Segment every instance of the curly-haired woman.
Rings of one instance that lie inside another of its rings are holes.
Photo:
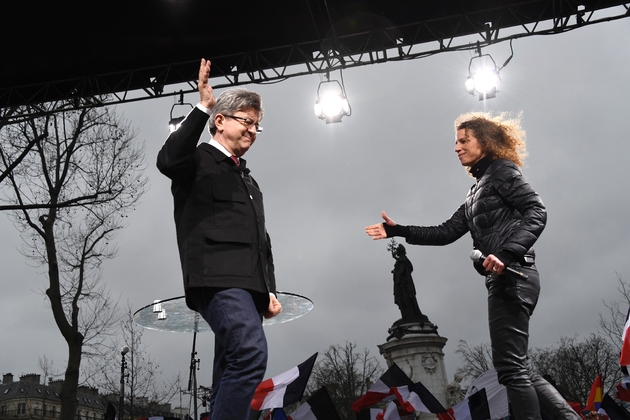
[[[455,122],[456,140],[455,151],[461,163],[476,181],[469,191],[466,200],[449,219],[437,226],[408,226],[397,224],[382,211],[383,223],[367,226],[365,232],[375,240],[396,236],[404,237],[408,243],[420,245],[448,245],[470,231],[474,247],[487,257],[474,263],[475,269],[485,277],[485,284],[488,291],[488,315],[493,361],[500,383],[506,386],[513,416],[518,420],[541,419],[541,410],[550,419],[580,419],[578,415],[549,383],[529,369],[527,358],[529,331],[529,320],[535,308],[540,290],[539,275],[535,265],[533,246],[545,227],[547,215],[541,198],[524,179],[519,169],[526,155],[525,133],[521,127],[519,118],[509,118],[504,114],[493,116],[487,113],[470,113],[459,116]],[[513,272],[525,274],[521,277]]]

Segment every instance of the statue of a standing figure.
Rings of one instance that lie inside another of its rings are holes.
[[[454,380],[449,384],[448,384],[446,389],[447,393],[447,404],[451,407],[462,401],[465,397],[466,393],[466,390],[462,388],[461,383],[464,377],[460,374],[456,373],[454,376]]]
[[[394,300],[401,312],[402,319],[414,319],[423,316],[416,299],[416,291],[411,274],[413,270],[412,264],[406,255],[406,248],[401,244],[397,245],[393,240],[388,248],[391,250],[393,258],[396,260],[393,271],[394,295]]]

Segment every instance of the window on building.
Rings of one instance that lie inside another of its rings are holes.
[[[26,403],[20,403],[18,404],[17,413],[19,415],[26,415]]]
[[[0,417],[6,417],[6,411],[7,413],[6,405],[2,405],[1,407],[0,405]]]

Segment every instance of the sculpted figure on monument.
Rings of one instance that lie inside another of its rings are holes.
[[[463,378],[461,374],[455,374],[452,382],[447,385],[447,398],[448,406],[451,407],[455,405],[461,401],[465,398],[466,390],[461,387],[461,382]]]
[[[411,274],[414,268],[406,255],[406,248],[401,244],[396,244],[393,240],[388,248],[391,250],[393,258],[396,260],[393,271],[394,295],[394,300],[401,312],[402,319],[414,319],[423,316],[416,299],[416,291]]]

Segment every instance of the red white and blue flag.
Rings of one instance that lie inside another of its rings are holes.
[[[418,411],[428,413],[442,413],[447,410],[442,405],[422,383],[419,382],[408,386],[397,387],[392,390],[396,396],[401,407],[402,407],[408,412]]]
[[[598,411],[599,414],[603,414],[607,415],[610,420],[626,420],[630,419],[630,413],[624,408],[616,403],[608,394],[604,394],[602,401],[601,407]]]
[[[376,419],[377,420],[401,420],[401,416],[400,416],[397,404],[393,401],[388,404],[388,405],[383,411],[382,413],[377,414]]]
[[[332,401],[325,387],[323,387],[318,390],[294,411],[286,417],[290,420],[341,420]]]
[[[490,410],[489,402],[487,396],[486,389],[482,388],[474,394],[453,406],[448,409],[447,413],[438,415],[439,420],[483,420],[499,418],[505,418],[503,417],[494,417]]]
[[[629,308],[622,336],[622,344],[620,356],[620,363],[623,376],[621,382],[616,386],[617,390],[617,394],[616,395],[619,400],[626,401],[630,401],[630,377],[628,374],[627,366],[630,366],[630,308]]]
[[[630,401],[630,377],[626,365],[621,367],[622,374],[622,378],[620,383],[616,385],[617,391],[616,398],[622,401]]]
[[[509,407],[507,395],[507,391],[504,386],[499,384],[497,374],[495,370],[491,369],[478,377],[470,386],[464,400],[449,408],[447,413],[438,415],[439,420],[469,420],[505,418],[509,415]]]
[[[413,383],[405,373],[394,363],[389,368],[368,390],[368,391],[352,404],[351,408],[356,412],[360,412],[364,408],[368,407],[381,401],[393,395],[393,389],[399,387],[413,385]]]
[[[626,321],[622,335],[622,345],[620,357],[620,366],[630,366],[630,308],[626,317]]]
[[[371,408],[362,410],[361,413],[357,414],[357,420],[402,420],[402,418],[408,419],[411,416],[404,410],[399,408],[395,401],[390,401],[388,405],[384,408]],[[401,411],[402,410],[403,414],[401,417]]]
[[[299,402],[302,397],[318,353],[316,353],[304,362],[289,370],[264,381],[257,387],[251,405],[251,409],[259,411],[267,409],[281,408]]]
[[[363,409],[384,400],[391,400],[396,398],[401,406],[408,412],[418,411],[428,413],[441,413],[447,411],[432,394],[420,383],[414,384],[408,376],[394,363],[390,367],[367,392],[352,404],[352,410],[359,413]]]

